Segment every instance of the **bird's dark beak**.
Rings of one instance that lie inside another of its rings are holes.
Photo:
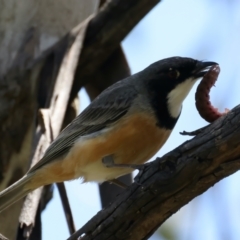
[[[204,76],[211,66],[218,65],[218,63],[214,62],[203,62],[199,61],[196,65],[195,70],[193,72],[193,77],[195,78],[199,78]]]

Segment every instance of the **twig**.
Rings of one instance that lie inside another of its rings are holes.
[[[70,234],[72,234],[76,231],[75,227],[72,213],[68,199],[66,189],[64,183],[59,183],[55,184],[57,185],[63,207],[66,219],[68,226],[68,227]]]

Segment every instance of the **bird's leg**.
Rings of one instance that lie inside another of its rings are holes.
[[[105,166],[109,168],[114,167],[128,168],[132,168],[136,170],[142,170],[144,166],[144,164],[118,164],[114,163],[113,155],[109,155],[104,157],[103,156],[102,162]]]
[[[124,189],[125,189],[129,186],[125,184],[124,183],[117,179],[111,179],[113,180],[109,180],[107,181],[111,184],[115,184],[115,185]]]
[[[195,136],[203,132],[208,126],[208,125],[201,128],[191,132],[187,132],[187,131],[180,132],[181,135]]]

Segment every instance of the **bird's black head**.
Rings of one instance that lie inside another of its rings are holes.
[[[142,72],[144,76],[145,82],[150,95],[151,103],[157,114],[159,120],[159,124],[169,129],[172,129],[176,122],[181,112],[182,103],[190,91],[194,84],[199,78],[203,77],[206,72],[210,66],[217,65],[217,63],[213,62],[205,62],[196,60],[189,58],[174,57],[161,60],[152,64]]]
[[[210,66],[217,65],[217,63],[213,62],[206,62],[200,61],[190,58],[174,57],[170,57],[172,58],[167,58],[156,62],[152,64],[143,71],[149,72],[151,77],[161,82],[163,82],[166,87],[170,89],[190,79],[193,81],[199,79],[197,78],[203,77],[207,70]]]

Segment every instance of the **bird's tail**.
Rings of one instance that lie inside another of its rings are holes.
[[[31,174],[25,176],[10,186],[6,189],[1,192],[0,193],[0,212],[25,196],[30,192],[32,191],[31,189],[27,189],[25,188],[26,184],[30,181],[32,177]]]

